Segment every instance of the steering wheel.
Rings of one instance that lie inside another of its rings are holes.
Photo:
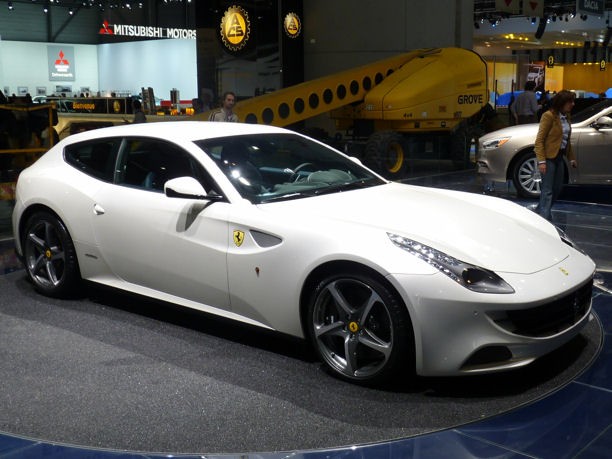
[[[294,169],[292,174],[289,179],[290,182],[296,182],[298,181],[300,177],[299,172],[303,169],[308,166],[316,166],[312,163],[310,162],[306,162],[300,164]]]

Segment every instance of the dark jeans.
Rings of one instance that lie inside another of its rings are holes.
[[[546,173],[542,175],[540,200],[536,210],[542,217],[552,222],[552,216],[551,209],[553,204],[557,199],[561,192],[563,186],[564,174],[563,155],[561,152],[553,159],[546,159]]]

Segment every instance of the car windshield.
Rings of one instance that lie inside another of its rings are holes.
[[[572,115],[571,119],[572,123],[579,123],[586,120],[595,115],[606,108],[612,106],[612,99],[604,99],[600,102],[598,102]]]
[[[277,133],[236,136],[202,140],[194,142],[213,159],[243,197],[254,203],[263,203],[281,200],[295,199],[329,193],[384,184],[384,181],[356,162],[344,156],[331,148],[296,134]]]

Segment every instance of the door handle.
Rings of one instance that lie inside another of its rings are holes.
[[[93,209],[95,215],[103,215],[105,212],[105,210],[98,204],[94,204]]]

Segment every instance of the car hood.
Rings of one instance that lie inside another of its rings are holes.
[[[498,272],[529,273],[540,271],[558,263],[569,255],[569,248],[561,240],[553,226],[530,210],[505,200],[476,194],[413,186],[397,183],[391,183],[365,189],[261,205],[261,209],[267,212],[278,213],[277,217],[285,220],[289,219],[297,224],[305,220],[327,230],[327,234],[359,231],[360,227],[399,234],[435,248],[461,260]]]
[[[531,124],[526,124],[506,127],[486,134],[479,138],[479,142],[481,143],[488,140],[493,139],[504,137],[524,137],[526,136],[533,140],[538,129],[539,126],[536,122]]]

